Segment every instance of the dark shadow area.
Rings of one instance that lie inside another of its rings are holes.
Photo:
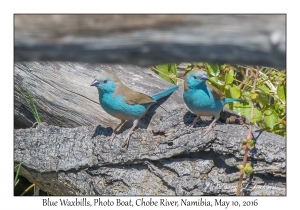
[[[32,183],[28,181],[25,177],[21,176],[18,177],[19,181],[18,183],[14,188],[14,196],[33,196],[34,194],[34,189],[33,187],[29,190],[23,195],[22,194],[28,187],[32,185]],[[45,192],[40,189],[38,195],[41,196],[50,196],[50,194],[46,192]],[[14,173],[14,178],[16,175],[16,173]]]
[[[231,110],[227,108],[224,107],[220,114],[220,118],[217,121],[217,123],[236,124],[244,124],[248,123],[248,121],[245,117],[241,116],[240,116]],[[194,127],[204,127],[210,125],[210,124],[214,118],[213,116],[201,116],[197,123],[196,123]],[[188,126],[191,125],[196,115],[188,111],[186,113],[183,118],[184,123]]]
[[[258,153],[257,152],[258,150],[255,146],[256,143],[263,131],[261,130],[254,130],[256,131],[252,132],[252,139],[254,142],[254,148],[249,151],[251,157],[254,158],[254,155]],[[255,138],[254,133],[254,132],[257,133],[258,131],[258,133]]]
[[[147,165],[135,164],[123,164],[121,165],[111,165],[99,167],[91,167],[86,170],[86,172],[92,176],[97,176],[102,174],[101,172],[103,167],[113,168],[122,169],[126,168],[131,169],[133,168],[137,170],[143,170],[148,168]]]
[[[213,118],[209,116],[201,116],[197,122],[194,126],[194,128],[197,127],[205,127],[209,125],[212,121]],[[184,122],[186,126],[190,126],[195,118],[196,118],[196,115],[192,113],[189,111],[187,112],[186,112],[183,118],[183,122]]]
[[[22,113],[23,116],[25,116],[21,118],[19,117],[15,117],[14,115],[14,129],[20,129],[20,128],[24,129],[29,128],[34,124],[35,120],[34,116],[30,109],[24,105],[17,106],[19,105],[15,104],[14,105],[14,111],[15,113],[17,109],[17,112]],[[15,99],[14,101],[16,101]]]
[[[220,154],[216,153],[213,151],[202,151],[200,152],[194,152],[187,154],[181,154],[177,156],[175,156],[169,159],[165,159],[165,160],[172,161],[182,161],[180,160],[181,158],[183,162],[186,159],[191,159],[200,160],[198,159],[207,160],[212,160],[217,168],[224,168],[226,173],[228,174],[237,172],[239,171],[236,167],[232,167],[226,164],[223,159],[219,158]],[[234,155],[228,155],[227,158],[234,157]]]
[[[156,112],[156,111],[159,107],[163,109],[165,108],[161,105],[163,105],[166,100],[167,102],[168,98],[172,95],[172,93],[170,94],[169,95],[162,98],[158,100],[157,101],[157,102],[151,105],[147,112],[140,120],[141,124],[145,125],[140,127],[141,128],[142,128],[146,129],[149,125],[152,118]]]
[[[93,133],[92,139],[97,136],[100,135],[102,135],[107,136],[107,137],[112,135],[113,129],[109,127],[107,128],[105,128],[100,125],[98,125],[95,130],[94,135]]]
[[[251,174],[249,178],[249,182],[247,184],[243,184],[241,189],[243,193],[244,196],[250,196],[251,192],[256,189],[263,188],[282,187],[286,188],[286,178],[284,177],[275,177],[274,175],[270,174],[264,174],[266,175],[260,174]],[[261,181],[259,180],[264,180],[264,184],[258,183]],[[270,180],[271,178],[271,182]]]
[[[255,176],[261,179],[264,179],[267,185],[282,186],[286,187],[286,177],[279,177],[275,176],[272,174],[255,174]],[[254,181],[256,181],[255,177],[253,180]]]

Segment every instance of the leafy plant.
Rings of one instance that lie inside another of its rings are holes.
[[[162,65],[152,66],[148,67],[152,70],[162,78],[169,82],[173,84],[177,84],[177,76],[178,78],[177,69],[177,65],[175,64],[160,64]]]
[[[254,142],[252,139],[252,132],[253,124],[257,124],[261,129],[278,134],[284,137],[286,136],[286,75],[284,71],[279,71],[275,69],[266,67],[257,67],[225,64],[221,65],[208,63],[198,62],[200,63],[192,63],[187,66],[185,70],[185,75],[190,71],[197,69],[203,69],[208,75],[212,84],[213,85],[224,93],[227,98],[243,98],[245,102],[237,102],[225,105],[240,115],[244,115],[250,122],[250,124],[247,137],[242,140],[241,149],[244,150],[244,155],[243,162],[236,167],[240,170],[240,176],[237,189],[237,195],[240,195],[240,191],[244,174],[249,177],[253,171],[251,164],[247,162],[248,151],[254,148]],[[166,70],[164,74],[168,73]]]
[[[252,123],[257,124],[260,129],[280,135],[284,137],[286,136],[286,75],[284,71],[279,71],[273,68],[263,67],[258,70],[259,67],[255,67],[238,65],[222,64],[223,65],[201,62],[196,63],[192,63],[187,66],[185,70],[185,75],[190,71],[197,69],[203,69],[210,78],[211,83],[225,94],[226,97],[237,98],[242,98],[248,103],[242,102],[238,102],[227,104],[226,107],[231,109],[240,115],[244,116]],[[158,75],[163,75],[163,78],[172,83],[176,84],[174,77],[178,75],[175,70],[176,64],[165,64],[163,65],[158,65],[155,70],[151,68],[152,70],[156,71]],[[258,71],[258,74],[255,91],[253,88],[253,79],[257,71]],[[250,116],[251,110],[251,101],[255,99],[254,106],[254,113],[252,117]]]

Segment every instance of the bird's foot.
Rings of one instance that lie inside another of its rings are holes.
[[[212,129],[213,128],[209,126],[206,130],[205,128],[205,131],[203,135],[204,136],[209,133]]]
[[[218,119],[214,119],[212,122],[205,131],[203,135],[204,136],[210,132],[215,125],[217,120]]]
[[[125,122],[125,120],[121,120],[121,121],[117,126],[114,130],[113,128],[113,132],[110,139],[110,147],[112,144],[112,142],[116,136],[116,134],[120,126],[122,126]]]
[[[190,125],[186,128],[190,131],[192,131],[194,126],[193,124]]]
[[[191,125],[188,126],[189,131],[191,131],[196,123],[199,121],[200,117],[198,115],[193,121]]]
[[[122,149],[123,148],[128,145],[129,139],[134,129],[137,125],[138,123],[138,119],[134,121],[133,125],[130,130],[126,136],[126,137],[122,145]]]
[[[116,136],[116,134],[117,133],[113,132],[111,137],[110,140],[110,147],[112,144],[112,142]]]
[[[126,147],[127,146],[129,141],[130,135],[127,135],[126,138],[125,138],[123,143],[122,144],[122,148]]]
[[[124,140],[122,144],[122,148],[123,148],[127,146],[128,146],[128,144],[130,137],[132,133],[132,130],[134,129],[130,130],[126,136],[126,138]]]

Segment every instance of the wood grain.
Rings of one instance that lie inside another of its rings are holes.
[[[14,85],[24,90],[28,90],[32,96],[42,121],[52,125],[56,125],[64,127],[75,127],[85,125],[97,125],[115,127],[119,122],[119,120],[111,116],[104,111],[99,104],[98,93],[97,89],[90,85],[93,81],[96,75],[107,72],[111,72],[117,75],[123,83],[134,90],[141,92],[150,96],[173,85],[165,81],[148,69],[141,67],[130,65],[107,65],[81,63],[63,62],[16,62],[14,66]],[[182,96],[182,88],[173,93],[170,97],[166,97],[160,100],[150,108],[145,117],[140,120],[139,126],[144,128],[148,127],[150,121],[153,126],[159,119],[160,115],[169,110],[176,108],[183,103]],[[35,121],[29,107],[15,87],[14,94],[14,113],[15,123],[22,127],[30,127]],[[127,123],[124,128],[131,125]]]

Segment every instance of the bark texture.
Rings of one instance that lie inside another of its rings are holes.
[[[111,146],[109,146],[109,140],[112,130],[108,128],[88,126],[83,126],[75,128],[62,128],[57,126],[41,125],[37,128],[21,129],[14,130],[14,160],[16,164],[23,161],[20,173],[43,190],[54,195],[235,195],[239,177],[239,173],[236,165],[242,163],[243,153],[240,149],[241,139],[247,135],[248,127],[244,125],[218,123],[208,135],[202,136],[205,126],[209,126],[210,120],[203,121],[190,131],[187,127],[195,116],[182,107],[166,113],[161,117],[161,121],[158,125],[154,126],[152,131],[142,129],[138,129],[132,134],[128,148],[122,149],[120,146],[128,130],[119,133]],[[253,134],[255,142],[255,148],[250,151],[248,159],[254,170],[252,176],[244,178],[243,191],[244,195],[286,195],[286,140],[277,135],[255,130]]]
[[[14,65],[14,86],[21,88],[24,93],[27,89],[31,95],[36,105],[39,114],[43,122],[47,122],[50,125],[57,125],[63,127],[75,127],[85,125],[93,125],[110,126],[114,127],[121,121],[106,113],[99,104],[99,98],[97,88],[90,86],[96,75],[106,72],[110,72],[116,74],[125,85],[135,90],[151,96],[156,93],[173,85],[165,81],[147,68],[130,65],[88,64],[87,63],[59,62],[16,62]],[[160,99],[157,104],[154,104],[140,121],[139,126],[143,128],[147,128],[151,129],[152,125],[156,124],[159,118],[164,112],[172,110],[183,104],[182,93],[181,88],[168,97]],[[14,118],[16,127],[31,127],[35,121],[34,117],[28,105],[16,87],[14,90]],[[126,123],[124,128],[131,126],[131,123]]]

